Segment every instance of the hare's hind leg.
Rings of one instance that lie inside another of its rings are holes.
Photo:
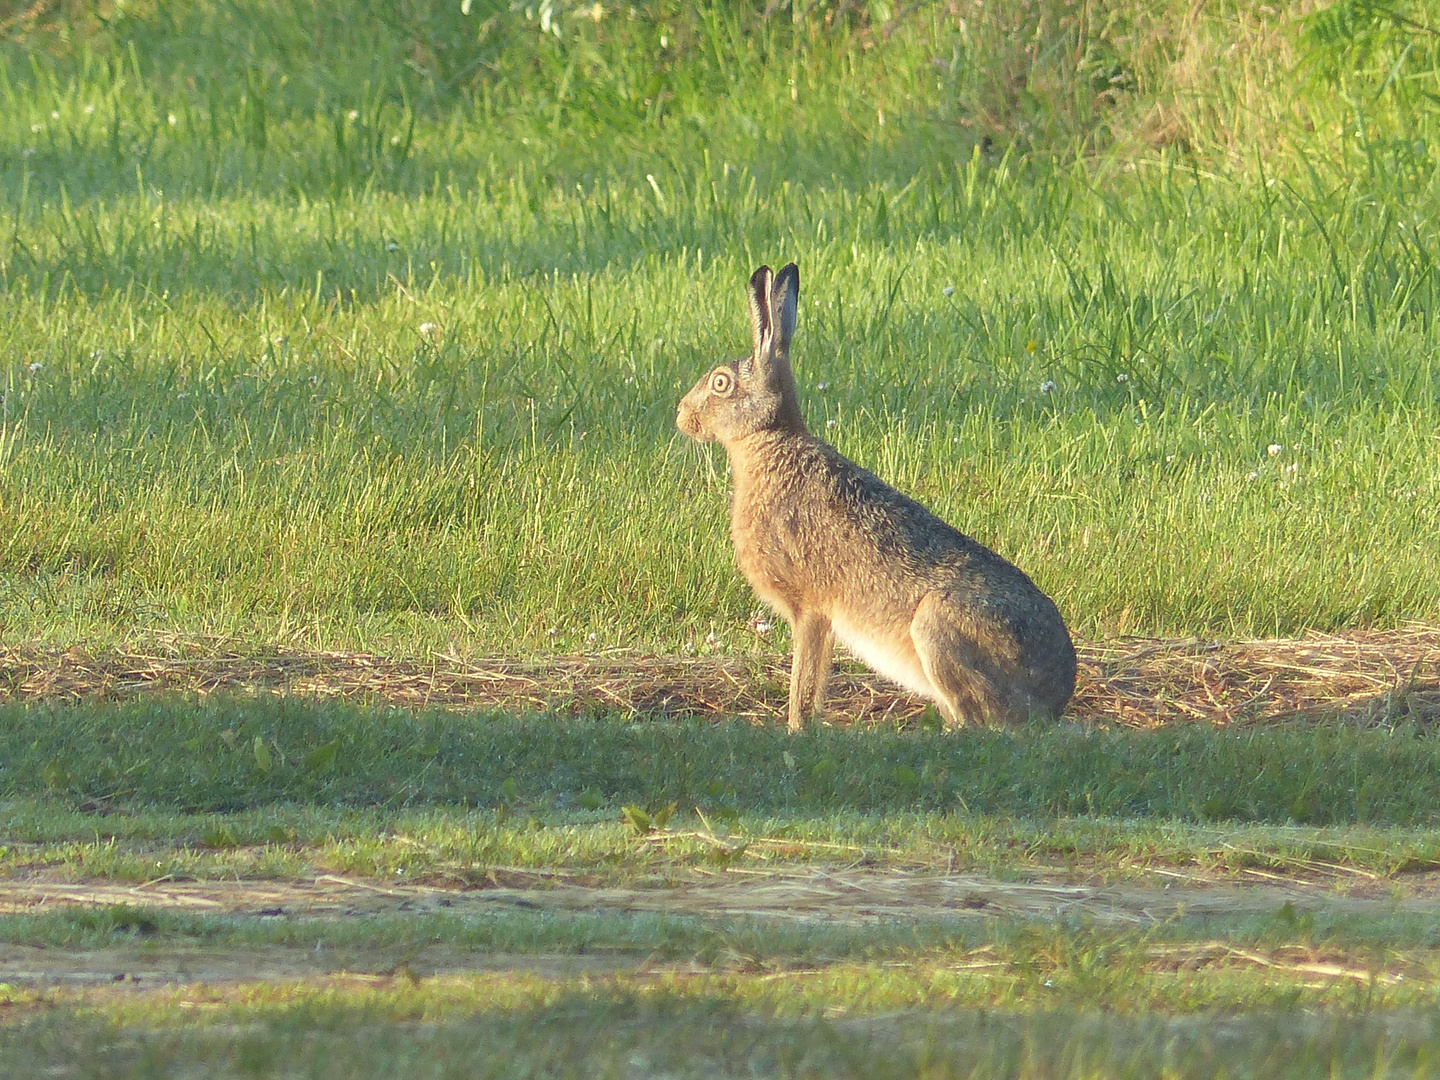
[[[923,671],[933,690],[933,695],[949,726],[962,726],[968,723],[989,723],[1008,719],[994,678],[995,664],[966,627],[948,597],[933,593],[921,600],[911,624],[911,637]]]
[[[833,636],[830,620],[818,612],[810,611],[798,614],[792,625],[792,665],[788,713],[788,727],[791,732],[802,731],[807,719],[812,716],[818,718],[822,715],[825,690],[831,667]]]

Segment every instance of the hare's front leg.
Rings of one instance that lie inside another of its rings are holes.
[[[792,665],[788,711],[788,727],[791,732],[798,732],[804,729],[806,721],[812,716],[818,719],[823,713],[824,695],[831,667],[833,636],[829,619],[817,611],[801,611],[792,623]]]

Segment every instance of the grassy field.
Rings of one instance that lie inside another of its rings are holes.
[[[192,681],[171,694],[33,689],[20,655],[114,666],[353,652],[398,665],[569,654],[769,659],[788,645],[736,574],[726,534],[726,462],[673,430],[677,397],[712,363],[746,347],[743,283],[758,262],[799,261],[803,292],[795,361],[810,426],[1030,572],[1087,643],[1129,634],[1228,639],[1440,623],[1440,279],[1440,11],[1433,3],[1292,5],[1121,0],[590,4],[61,1],[0,9],[0,1076],[1006,1076],[1431,1076],[1440,1058],[1440,829],[1430,712],[1434,655],[1416,653],[1370,701],[1274,725],[1085,725],[941,734],[925,719],[783,736],[773,725],[660,718],[639,707],[488,710],[261,693]],[[1256,667],[1253,697],[1211,701],[1226,719],[1283,689]]]
[[[724,459],[685,443],[671,425],[676,398],[710,363],[743,347],[743,281],[759,260],[799,259],[805,299],[796,359],[811,425],[1033,573],[1079,633],[1277,634],[1438,618],[1434,216],[1428,37],[1407,44],[1405,79],[1386,82],[1388,44],[1367,40],[1349,95],[1314,89],[1290,125],[1203,152],[1206,113],[1241,104],[1223,81],[1196,114],[1190,150],[1105,133],[1177,91],[1135,57],[1137,86],[1101,109],[1088,153],[995,117],[980,55],[1002,28],[926,4],[897,23],[764,20],[727,7],[568,15],[559,39],[515,13],[400,7],[395,22],[343,11],[216,3],[117,14],[81,43],[36,29],[3,57],[0,182],[10,227],[0,232],[4,405],[0,428],[0,631],[8,640],[105,645],[170,635],[388,652],[755,648],[755,600],[735,575],[724,534]],[[1293,18],[1262,33],[1229,8],[1192,30],[1198,42],[1230,36],[1274,67],[1307,40]],[[414,57],[453,35],[474,69],[446,80]]]
[[[747,725],[428,713],[242,701],[10,707],[3,717],[4,839],[0,859],[0,1076],[218,1075],[637,1076],[1422,1076],[1434,1069],[1440,994],[1440,834],[1433,825],[1433,736],[1421,730],[1287,729],[1017,733],[827,730],[797,739]]]

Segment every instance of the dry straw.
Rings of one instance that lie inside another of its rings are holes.
[[[161,640],[151,649],[94,653],[0,646],[0,700],[124,700],[155,693],[204,696],[216,693],[305,696],[415,707],[499,708],[570,713],[618,712],[636,716],[736,718],[783,722],[788,671],[783,656],[682,658],[625,653],[528,659],[467,659],[440,654],[423,663],[354,653],[312,651],[257,655],[215,643]],[[1440,627],[1415,626],[1404,629],[1267,640],[1216,641],[1132,638],[1093,643],[1080,647],[1080,679],[1068,716],[1085,722],[1143,728],[1188,721],[1227,725],[1327,718],[1368,725],[1440,719]],[[916,721],[926,714],[927,703],[848,663],[832,680],[828,715],[837,722],[866,723]]]

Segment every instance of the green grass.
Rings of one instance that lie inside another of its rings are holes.
[[[1078,914],[895,918],[862,925],[708,913],[532,910],[500,905],[350,917],[198,915],[132,904],[0,916],[0,941],[52,958],[79,952],[86,970],[136,970],[161,957],[308,965],[304,976],[211,984],[0,985],[0,1072],[88,1075],[391,1075],[400,1068],[432,1075],[712,1075],[719,1067],[779,1076],[1188,1076],[1423,1075],[1430,1067],[1440,989],[1440,923],[1433,909],[1387,903],[1413,894],[1413,873],[1440,865],[1428,786],[1433,737],[1421,731],[1341,728],[1091,732],[1035,726],[1004,733],[820,729],[798,739],[752,725],[408,712],[293,700],[170,700],[113,705],[9,706],[0,714],[6,802],[0,805],[0,878],[112,882],[347,879],[486,888],[490,870],[653,890],[686,880],[746,882],[745,871],[978,874],[1020,881],[1033,875],[1156,889],[1180,872],[1185,888],[1322,877],[1329,887],[1129,928]],[[624,808],[674,804],[668,835],[637,833]],[[1365,881],[1375,908],[1359,915],[1339,893]],[[604,970],[564,975],[562,963],[597,959]],[[1215,821],[1200,796],[1230,808]],[[690,834],[710,830],[729,850]]]
[[[883,978],[886,965],[980,973],[968,990],[970,1006],[1026,1007],[1025,985],[1013,985],[1019,977],[1052,978],[1058,969],[1115,967],[1115,978],[1096,1007],[1127,1005],[1126,975],[1142,968],[1155,975],[1190,948],[1216,948],[1233,968],[1245,968],[1239,957],[1222,955],[1227,945],[1278,958],[1288,949],[1291,960],[1320,957],[1354,970],[1383,974],[1387,966],[1403,968],[1404,980],[1378,980],[1370,989],[1389,993],[1377,1006],[1432,1004],[1440,982],[1440,924],[1432,911],[1360,916],[1328,909],[1324,898],[1315,896],[1300,909],[1184,917],[1138,929],[1097,926],[1081,916],[1048,920],[1018,917],[893,919],[866,925],[734,916],[582,911],[539,913],[502,909],[464,917],[427,912],[345,919],[201,916],[127,905],[0,917],[3,940],[45,949],[153,953],[163,949],[199,955],[266,950],[336,957],[336,971],[390,970],[407,960],[414,967],[463,967],[465,958],[499,954],[522,969],[525,958],[618,957],[627,971],[650,961],[669,967],[693,962],[697,974],[821,974],[830,967],[852,979]],[[1150,1003],[1169,1012],[1197,1011],[1213,1007],[1198,979],[1168,1004]],[[995,970],[973,963],[982,958],[993,959],[1012,985],[998,986]],[[898,982],[888,990],[892,1003],[905,989]],[[1328,993],[1348,984],[1325,984]]]
[[[1077,72],[1032,68],[1035,114],[1004,138],[984,56],[1010,39],[999,14],[965,24],[928,4],[879,36],[883,12],[847,24],[763,22],[736,9],[646,7],[593,21],[569,13],[559,40],[516,13],[406,7],[389,22],[356,12],[215,2],[176,12],[146,9],[0,54],[0,192],[10,224],[0,237],[0,633],[5,640],[104,646],[162,635],[387,652],[752,648],[755,605],[727,551],[723,458],[685,443],[670,424],[678,396],[710,364],[743,348],[743,280],[759,260],[799,259],[806,296],[795,358],[809,421],[846,451],[1019,563],[1052,593],[1078,633],[1269,634],[1440,619],[1437,419],[1434,157],[1422,93],[1432,80],[1428,37],[1405,53],[1407,78],[1368,97],[1358,144],[1336,93],[1285,82],[1272,68],[1311,39],[1284,19],[1267,53],[1275,92],[1302,93],[1312,131],[1292,122],[1262,154],[1201,154],[1202,108],[1191,109],[1194,151],[1125,154],[1116,126],[1179,89],[1150,51],[1163,21],[1117,6],[1079,50],[1057,37],[1052,56],[1110,57],[1141,80],[1092,132],[1081,162],[1038,140],[1038,116],[1085,117],[1040,91]],[[1370,53],[1325,51],[1354,93],[1390,54],[1368,37]],[[1217,8],[1190,43],[1249,39],[1245,15]],[[380,155],[345,167],[350,124]],[[1212,113],[1238,93],[1217,64]],[[658,70],[637,43],[666,35]]]
[[[1151,1016],[953,1011],[908,1017],[883,1032],[867,1022],[814,1016],[757,1020],[754,1013],[723,1000],[701,1007],[663,992],[596,996],[594,991],[548,994],[528,1008],[489,1004],[492,986],[481,986],[476,1011],[462,1021],[426,1010],[426,995],[397,991],[339,995],[267,1009],[262,1006],[223,1012],[230,1025],[191,1022],[195,1009],[174,1011],[186,1021],[153,1029],[60,1010],[17,1028],[0,1029],[12,1077],[49,1065],[57,1074],[111,1077],[158,1075],[192,1065],[212,1076],[281,1075],[311,1077],[386,1076],[398,1070],[425,1077],[570,1077],[656,1075],[695,1077],[722,1075],[881,1077],[1149,1077],[1153,1076],[1348,1077],[1424,1076],[1434,1067],[1433,1022],[1427,1014],[1388,1021],[1365,1017],[1326,1017],[1323,1022],[1264,1014],[1233,1020],[1172,1020]]]
[[[571,811],[608,805],[707,807],[721,814],[939,812],[1056,816],[1074,815],[1277,823],[1434,825],[1440,797],[1440,743],[1424,728],[1370,729],[1336,726],[1225,730],[1199,726],[1146,732],[1036,726],[1017,731],[942,732],[823,728],[795,737],[773,727],[699,722],[624,722],[614,718],[519,717],[313,704],[299,700],[153,701],[113,706],[0,705],[0,795],[52,794],[192,812],[230,811],[285,803],[399,809],[437,805],[527,805]]]

